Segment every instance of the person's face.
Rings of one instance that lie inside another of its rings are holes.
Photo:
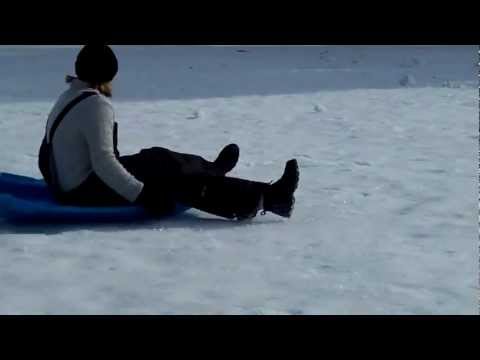
[[[111,81],[107,83],[103,83],[98,86],[98,89],[100,92],[101,93],[107,97],[111,98],[112,96],[113,86]]]

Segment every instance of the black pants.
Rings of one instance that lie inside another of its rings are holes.
[[[264,183],[250,181],[242,179],[227,177],[216,168],[214,163],[206,160],[200,156],[175,152],[164,148],[155,147],[148,149],[144,149],[137,154],[119,157],[119,160],[126,170],[139,180],[156,186],[159,194],[164,196],[158,196],[158,209],[168,209],[173,203],[178,203],[227,218],[239,218],[250,217],[256,214],[263,193],[268,185]],[[94,172],[86,181],[77,188],[63,196],[62,202],[82,206],[118,206],[131,204],[106,185]]]

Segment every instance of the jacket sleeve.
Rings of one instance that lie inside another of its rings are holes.
[[[115,156],[114,141],[113,137],[114,129],[114,114],[112,106],[104,100],[96,96],[86,101],[85,108],[85,116],[81,127],[81,131],[88,145],[89,153],[93,170],[102,181],[124,198],[131,202],[135,201],[143,189],[143,183],[139,181],[125,169]]]

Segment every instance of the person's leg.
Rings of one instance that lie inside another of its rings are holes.
[[[170,151],[171,156],[177,160],[181,164],[184,175],[199,175],[208,174],[214,176],[224,176],[234,168],[238,162],[240,149],[237,144],[231,144],[224,147],[217,157],[215,161],[211,162],[206,160],[201,156]]]
[[[182,167],[180,162],[172,156],[170,150],[158,147],[145,149],[133,155],[121,156],[119,160],[126,170],[140,181],[145,182],[152,180],[157,180],[160,178],[165,178],[171,176],[176,176],[180,174],[182,170]]]
[[[293,194],[297,187],[299,175],[297,162],[294,160],[288,161],[282,178],[272,185],[264,183],[229,177],[214,175],[208,169],[208,165],[202,167],[206,160],[191,154],[191,162],[198,162],[197,166],[191,166],[187,169],[189,161],[182,162],[181,158],[185,159],[185,154],[176,153],[162,147],[143,150],[138,154],[121,157],[120,161],[126,169],[141,181],[146,182],[158,189],[159,202],[166,198],[172,198],[182,204],[216,215],[232,219],[237,218],[241,219],[254,217],[259,210],[269,211],[284,217],[290,217],[292,212],[295,200]]]
[[[158,188],[159,194],[163,191],[167,197],[172,198],[179,203],[219,216],[230,218],[246,218],[256,215],[259,208],[262,194],[266,184],[240,179],[224,177],[224,170],[229,167],[227,158],[231,152],[239,154],[235,147],[229,146],[222,151],[215,162],[210,162],[197,155],[179,153],[163,148],[157,147],[143,150],[137,154],[120,157],[120,161],[125,168],[140,181],[147,182]],[[215,163],[223,165],[222,170],[218,169]]]
[[[220,153],[216,160],[211,162],[198,155],[175,152],[166,148],[156,147],[141,150],[138,154],[119,157],[119,160],[126,169],[140,181],[146,181],[153,178],[157,179],[159,178],[183,175],[200,175],[223,176],[228,172],[231,171],[238,161],[239,153],[238,145],[232,144],[225,147]]]
[[[270,185],[265,183],[229,177],[204,175],[200,176],[193,175],[191,176],[181,176],[172,183],[170,190],[175,200],[185,205],[214,215],[231,219],[237,219],[241,220],[255,217],[260,210],[263,210],[263,198],[265,193]]]
[[[299,172],[297,160],[291,160],[286,163],[284,174],[279,180],[271,184],[229,177],[209,176],[184,176],[173,183],[171,187],[175,199],[187,205],[212,214],[232,219],[247,219],[255,217],[260,210],[267,211],[283,217],[291,217],[295,201],[294,193],[297,189],[299,178]]]

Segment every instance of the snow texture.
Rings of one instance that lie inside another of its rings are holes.
[[[288,221],[270,214],[245,223],[235,223],[194,210],[174,219],[139,224],[23,227],[0,224],[0,314],[476,314],[478,310],[478,190],[477,186],[478,116],[477,46],[319,46],[297,47],[249,46],[115,46],[121,70],[114,84],[114,104],[120,128],[119,143],[122,154],[134,153],[144,147],[162,146],[183,152],[194,152],[212,161],[223,146],[234,141],[241,147],[241,160],[231,176],[267,181],[280,177],[286,160],[297,157],[301,167],[301,179],[294,216]],[[0,47],[0,171],[38,177],[37,155],[48,112],[65,85],[64,76],[73,72],[73,61],[79,47],[4,47]]]

